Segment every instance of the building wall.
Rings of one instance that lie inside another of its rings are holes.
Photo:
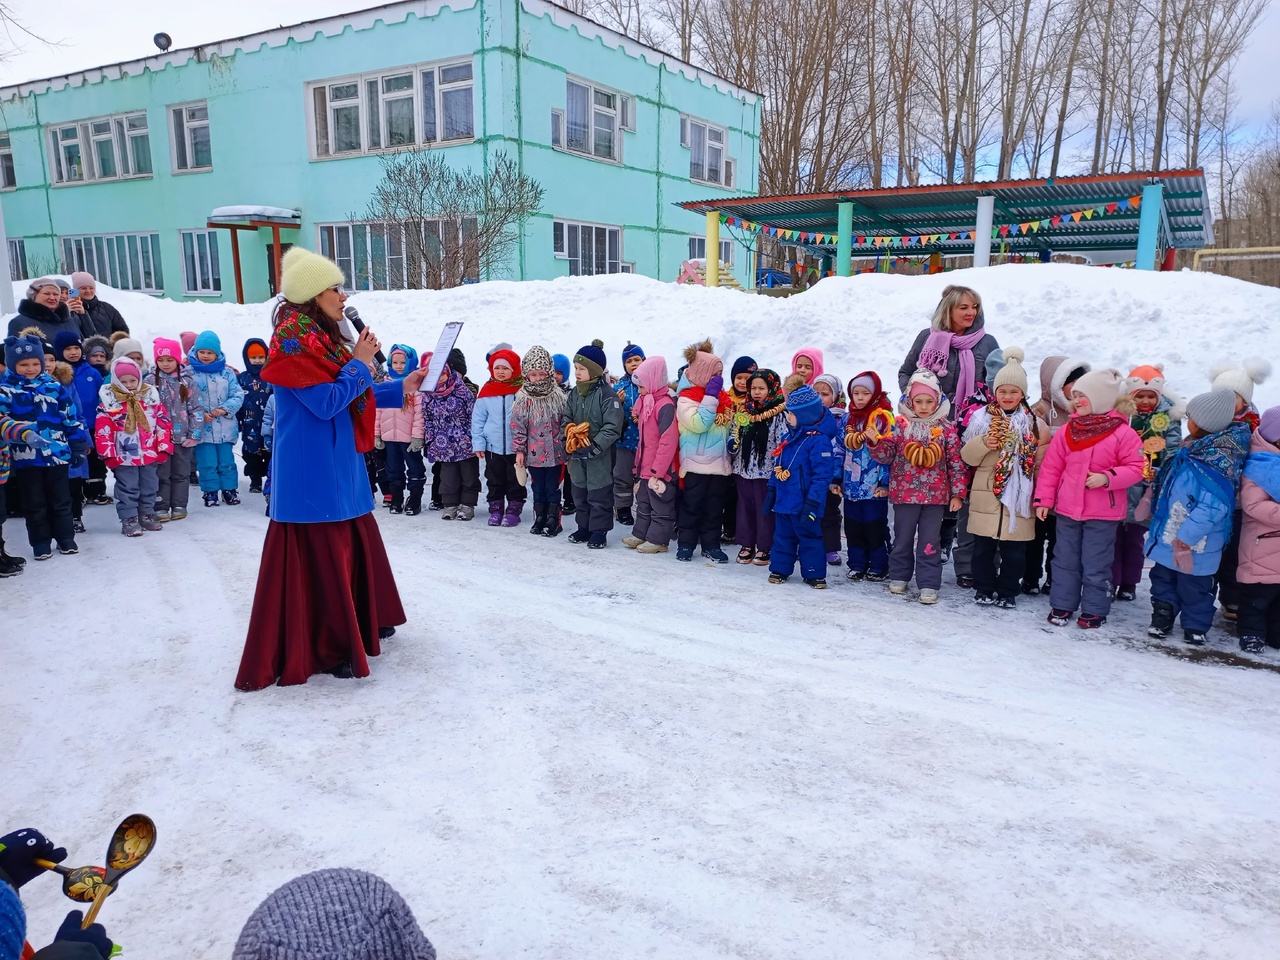
[[[459,0],[406,3],[188,51],[175,51],[135,64],[0,90],[0,128],[10,132],[18,188],[0,193],[8,237],[23,238],[29,262],[60,257],[54,238],[69,235],[145,231],[159,233],[165,295],[183,298],[179,230],[204,227],[209,211],[227,204],[262,204],[302,210],[302,230],[283,233],[283,241],[318,247],[317,223],[358,220],[381,173],[378,154],[310,160],[306,82],[472,54],[475,141],[439,147],[453,166],[484,169],[498,150],[508,151],[546,190],[542,211],[528,223],[508,266],[494,276],[540,280],[568,274],[568,262],[552,254],[552,222],[557,218],[623,227],[622,255],[639,273],[672,281],[688,252],[688,237],[703,233],[703,218],[672,206],[678,201],[757,190],[759,99],[539,0]],[[50,186],[48,125],[146,109],[154,173],[150,178]],[[635,97],[635,133],[624,132],[622,162],[613,164],[551,147],[551,109],[565,107],[567,75]],[[727,153],[737,161],[736,186],[730,191],[689,180],[689,150],[679,146],[681,112],[727,128]],[[208,103],[213,164],[209,172],[173,172],[168,106],[197,99]],[[246,300],[266,298],[269,231],[239,234]],[[235,297],[229,235],[218,230],[223,300]],[[749,265],[739,249],[733,270],[745,283]]]

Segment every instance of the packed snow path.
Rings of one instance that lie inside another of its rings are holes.
[[[1177,660],[1113,638],[1140,635],[1149,604],[1117,604],[1115,623],[1091,635],[1045,625],[1046,598],[1031,598],[1016,613],[974,609],[947,580],[938,608],[888,596],[883,585],[768,586],[764,569],[632,555],[617,540],[603,552],[474,523],[379,515],[411,623],[390,640],[367,681],[315,678],[308,685],[246,694],[233,690],[265,526],[260,497],[245,495],[245,506],[205,510],[135,542],[120,537],[112,508],[87,508],[81,556],[54,558],[1,585],[6,827],[39,826],[69,848],[71,865],[100,862],[110,831],[124,814],[144,811],[158,822],[157,849],[108,902],[101,918],[132,960],[225,960],[246,917],[275,886],[306,870],[346,864],[383,874],[406,898],[443,958],[751,958],[757,960],[1124,958],[1272,958],[1280,938],[1280,675]],[[49,938],[71,905],[44,877],[23,890],[34,939]],[[22,542],[21,523],[8,522],[11,550]]]

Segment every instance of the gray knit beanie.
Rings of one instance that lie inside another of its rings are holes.
[[[1230,389],[1219,389],[1194,397],[1187,405],[1187,416],[1206,433],[1212,434],[1226,429],[1233,421],[1235,414],[1235,403],[1236,393]]]
[[[268,896],[252,914],[242,930],[231,960],[414,960],[435,960],[436,952],[418,926],[409,906],[391,886],[374,874],[345,868],[320,870],[293,879]]]

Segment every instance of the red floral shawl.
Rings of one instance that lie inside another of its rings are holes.
[[[314,321],[287,303],[280,308],[270,345],[267,363],[261,370],[260,378],[274,385],[289,388],[304,388],[335,381],[342,368],[354,358],[345,344],[334,344]],[[348,407],[352,417],[357,450],[362,454],[373,449],[376,417],[373,393],[370,388],[355,398]]]

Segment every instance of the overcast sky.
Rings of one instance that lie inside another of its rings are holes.
[[[11,29],[0,64],[0,85],[49,76],[155,53],[152,37],[158,32],[168,32],[176,47],[191,46],[374,5],[372,0],[274,0],[268,5],[259,0],[218,0],[212,3],[174,3],[170,0],[62,0],[56,1],[12,0],[9,4],[26,28],[57,45],[42,43]],[[1254,126],[1266,123],[1272,100],[1280,96],[1280,84],[1276,81],[1275,52],[1280,46],[1280,4],[1271,4],[1237,70],[1242,93],[1241,112],[1244,120]]]

